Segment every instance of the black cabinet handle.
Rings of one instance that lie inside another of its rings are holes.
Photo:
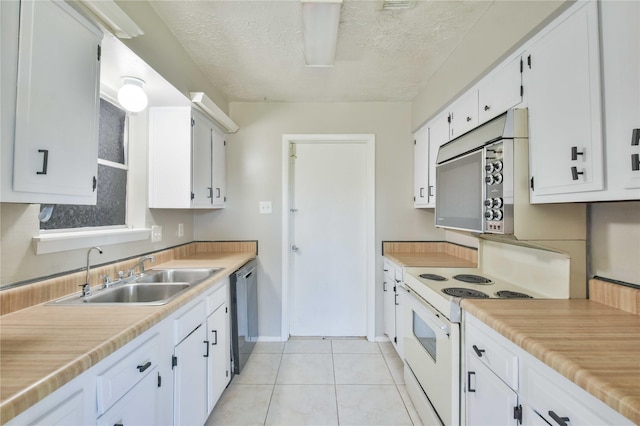
[[[44,149],[39,149],[38,152],[43,154],[43,159],[42,170],[37,172],[36,173],[36,174],[41,175],[45,175],[47,174],[48,164],[48,155],[49,151]]]
[[[477,392],[476,391],[476,389],[472,389],[471,386],[471,378],[472,374],[474,377],[476,373],[472,371],[470,371],[468,372],[467,383],[467,391],[471,393]]]
[[[636,146],[640,145],[640,128],[638,128],[632,130],[632,137],[631,144],[632,146]]]
[[[554,411],[549,411],[548,413],[549,415],[558,425],[563,426],[567,426],[567,422],[571,420],[567,417],[561,417],[557,415]]]
[[[212,333],[214,333],[215,340],[214,341],[212,344],[213,345],[217,345],[218,343],[218,339],[217,330],[212,330]]]
[[[206,352],[205,355],[203,355],[205,358],[209,357],[209,343],[211,343],[207,340],[203,341],[203,343],[205,343],[206,348]]]
[[[577,146],[572,146],[571,149],[571,160],[573,161],[577,160],[577,158],[580,154],[580,156],[584,156],[584,151],[580,152],[578,150]]]
[[[490,106],[489,105],[485,105],[484,107],[484,111],[488,111],[490,110]]]
[[[209,195],[208,194],[207,198],[213,198],[213,188],[211,187],[207,187]]]
[[[220,198],[221,194],[221,190],[220,188],[216,188],[216,198]]]
[[[142,365],[138,365],[137,368],[140,371],[138,372],[143,372],[149,368],[152,364],[149,360],[148,362]]]
[[[466,121],[469,122],[473,119],[472,118],[468,116],[467,115]]]
[[[636,171],[640,170],[640,154],[632,154],[631,157],[631,165],[632,171]]]
[[[577,167],[573,166],[575,167],[571,167],[572,180],[574,180],[574,181],[579,179],[579,175],[584,175],[584,171],[578,172]]]
[[[399,303],[397,302],[398,294],[397,292],[394,296],[395,298],[395,305],[399,306]]]
[[[424,189],[426,188],[421,187],[419,193],[420,195],[419,196],[420,198],[424,198]]]
[[[475,345],[473,345],[472,348],[478,357],[482,357],[482,356],[485,351],[484,349],[480,349]]]
[[[383,281],[383,292],[386,292],[387,290],[386,286],[387,282],[385,281]]]
[[[124,424],[122,423],[118,423],[114,424],[114,426],[124,426]]]

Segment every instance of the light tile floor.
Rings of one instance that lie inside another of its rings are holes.
[[[403,364],[390,342],[379,343],[369,342],[363,339],[316,339],[294,338],[285,343],[258,342],[242,373],[236,376],[224,393],[207,421],[205,426],[224,425],[282,425],[286,426],[309,425],[349,425],[358,426],[389,425],[421,425],[419,417],[408,397],[403,378]]]

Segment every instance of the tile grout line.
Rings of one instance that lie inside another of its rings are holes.
[[[267,410],[265,414],[265,418],[262,426],[266,426],[266,424],[273,397],[275,390],[275,388],[280,370],[281,365],[284,352],[284,348],[286,345],[286,341],[285,344],[281,353],[280,354],[280,358],[279,362],[278,367],[272,388],[271,395],[269,399],[269,403],[267,407]]]
[[[340,426],[340,417],[338,401],[337,382],[336,378],[335,365],[335,355],[333,345],[333,340],[331,340],[331,352],[332,366],[333,372],[334,386],[334,390],[336,409],[336,415],[337,425]]]
[[[414,419],[412,418],[406,403],[398,387],[398,384],[396,380],[391,371],[390,363],[387,360],[387,358],[384,353],[380,347],[380,346],[378,342],[378,346],[383,356],[384,361],[386,366],[388,368],[397,391],[399,395],[410,421],[411,421],[412,425],[415,425]]]

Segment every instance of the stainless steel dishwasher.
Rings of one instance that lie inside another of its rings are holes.
[[[240,374],[250,355],[254,347],[258,337],[258,315],[257,282],[256,260],[254,259],[248,262],[230,277],[231,317],[232,341],[232,372],[235,374]]]

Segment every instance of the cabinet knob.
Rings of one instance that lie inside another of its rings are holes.
[[[571,160],[573,161],[577,160],[577,158],[579,155],[584,157],[584,150],[580,152],[578,150],[577,146],[572,146],[571,149]]]
[[[584,170],[579,172],[578,171],[576,167],[574,166],[575,167],[571,167],[572,180],[574,180],[574,181],[579,179],[579,175],[584,175]]]
[[[475,345],[473,345],[472,348],[478,357],[482,357],[482,356],[485,351],[484,349],[480,349]]]
[[[490,106],[489,105],[485,105],[484,107],[484,111],[488,111],[490,110]]]
[[[469,122],[473,119],[469,116],[467,116],[466,121]]]

